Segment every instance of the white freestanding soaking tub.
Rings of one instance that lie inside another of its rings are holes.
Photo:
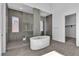
[[[50,45],[50,36],[37,36],[35,37],[31,37],[30,40],[30,48],[33,50],[38,50],[46,47]]]

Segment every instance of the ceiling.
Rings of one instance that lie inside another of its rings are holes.
[[[8,8],[20,11],[28,13],[33,14],[33,8],[22,3],[8,3]],[[44,17],[50,15],[50,13],[40,10],[40,15]]]

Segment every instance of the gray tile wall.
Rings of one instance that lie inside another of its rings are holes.
[[[40,14],[40,10],[35,8],[33,8],[33,14],[34,12],[33,18],[34,22],[33,20],[33,35],[36,36],[40,35],[41,34],[40,29],[40,18],[41,20]]]
[[[19,11],[14,10],[10,9],[8,9],[8,16],[9,14],[8,19],[8,28],[9,40],[22,40],[22,39],[25,35],[26,37],[29,36],[27,37],[33,36],[33,14],[30,14]],[[19,32],[17,33],[13,33],[12,30],[12,22],[11,17],[14,16],[19,17]],[[44,17],[41,17],[41,19],[44,19]]]

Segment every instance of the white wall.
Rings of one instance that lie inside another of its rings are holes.
[[[2,26],[2,4],[0,2],[0,57],[2,54],[2,35],[1,37],[2,33],[2,28],[1,30]]]
[[[1,5],[0,3],[0,55],[3,55],[1,54],[6,52],[6,4],[2,3]]]
[[[52,4],[52,6],[53,12],[52,10],[53,18],[53,40],[56,40],[61,42],[65,42],[65,16],[71,14],[76,13],[76,45],[79,46],[79,4]]]
[[[3,16],[2,29],[2,35],[3,33],[2,37],[3,35],[2,42],[2,53],[6,53],[6,18],[7,20],[6,15],[6,4],[4,2],[2,5],[2,15],[3,13],[2,17]]]
[[[77,12],[76,21],[76,45],[79,46],[79,11]]]
[[[52,7],[53,11],[52,12],[53,14],[52,19],[53,17],[52,24],[53,22],[52,27],[52,32],[53,36],[52,34],[53,40],[54,40],[62,42],[65,42],[65,34],[64,36],[65,32],[64,29],[65,31],[65,24],[64,26],[65,22],[63,19],[64,19],[64,14],[63,13],[64,9],[63,12],[61,8],[64,8],[61,6],[57,5],[53,5]]]

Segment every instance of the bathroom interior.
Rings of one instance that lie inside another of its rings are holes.
[[[7,13],[6,18],[7,16],[6,23],[6,33],[7,31],[6,36],[7,40],[6,45],[6,54],[10,55],[11,54],[15,53],[17,54],[18,51],[17,50],[18,48],[18,50],[23,47],[26,47],[25,51],[26,49],[28,52],[27,47],[31,50],[30,47],[30,42],[31,44],[30,39],[31,37],[40,36],[49,36],[50,38],[49,43],[52,37],[52,14],[51,14],[47,12],[45,12],[39,9],[34,8],[24,5],[20,3],[18,4],[19,3],[15,3],[11,4],[13,3],[8,3],[7,6]],[[10,54],[8,53],[9,51],[13,51],[13,52],[10,53]],[[38,43],[40,42],[36,42],[36,46]],[[17,52],[15,52],[14,52],[15,49]],[[50,46],[50,43],[49,44]]]
[[[66,15],[65,18],[65,38],[66,42],[72,43],[70,44],[73,45],[73,43],[76,47],[76,13],[72,13],[74,14]]]

